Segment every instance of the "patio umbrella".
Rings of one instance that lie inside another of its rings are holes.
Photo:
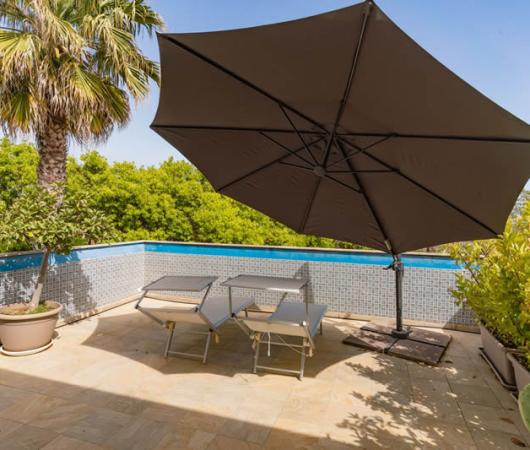
[[[405,34],[371,1],[300,20],[252,28],[206,33],[159,34],[162,80],[159,108],[151,127],[201,170],[218,192],[251,206],[299,232],[361,244],[392,254],[396,276],[396,337],[406,337],[401,318],[401,284],[403,269],[399,256],[403,252],[455,241],[491,238],[501,233],[516,199],[530,175],[530,127],[482,95],[442,65]]]

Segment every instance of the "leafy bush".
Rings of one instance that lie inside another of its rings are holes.
[[[66,196],[61,198],[60,190],[50,191],[36,187],[30,187],[25,190],[6,207],[0,208],[0,245],[10,248],[29,248],[42,251],[43,256],[38,278],[32,300],[29,304],[33,310],[37,307],[41,300],[41,294],[51,253],[68,254],[74,246],[108,240],[113,237],[113,228],[104,214],[94,207],[92,202],[87,193],[77,193],[73,194],[67,191]]]
[[[509,221],[504,232],[499,239],[458,244],[449,247],[450,255],[467,270],[463,273],[457,275],[456,288],[452,294],[460,304],[468,305],[488,329],[492,331],[503,343],[516,345],[524,351],[530,368],[530,201],[527,201],[519,216]]]
[[[89,193],[93,202],[109,219],[116,229],[115,241],[148,240],[192,241],[243,244],[355,248],[359,246],[330,239],[303,235],[296,232],[253,209],[215,192],[203,175],[189,163],[169,158],[158,166],[142,167],[130,162],[110,162],[96,151],[87,151],[79,159],[69,158],[67,166],[67,189],[72,193]],[[30,144],[15,144],[5,139],[0,141],[0,210],[8,208],[24,187],[37,185],[36,172],[39,152]],[[10,246],[0,243],[0,252],[31,249],[24,245]]]

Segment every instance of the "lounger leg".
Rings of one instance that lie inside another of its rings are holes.
[[[261,334],[257,333],[256,338],[255,345],[256,345],[255,349],[254,358],[253,373],[256,374],[257,372],[257,368],[259,357],[260,348],[261,338]]]
[[[248,309],[246,308],[244,309],[245,317],[248,318]]]
[[[306,348],[306,341],[307,340],[303,339],[301,354],[300,370],[299,377],[298,377],[300,381],[302,381],[304,373],[305,363],[306,351],[305,346]]]
[[[322,335],[323,333],[323,321],[321,321],[320,324],[319,330],[319,334]]]
[[[142,302],[144,298],[147,293],[146,291],[142,291],[142,293],[140,297],[136,303],[135,305],[135,309],[139,309],[139,306],[141,302]]]
[[[167,359],[171,345],[174,333],[175,323],[176,322],[168,322],[167,326],[169,331],[169,334],[165,350],[164,355]]]
[[[212,330],[209,330],[206,341],[205,350],[204,352],[202,361],[204,365],[206,363],[207,357],[208,352],[210,343],[211,342]]]

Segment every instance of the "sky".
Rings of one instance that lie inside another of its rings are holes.
[[[428,0],[378,0],[377,4],[397,25],[442,63],[491,99],[523,120],[530,124],[530,0]],[[149,4],[160,13],[166,24],[166,32],[188,32],[211,31],[260,25],[299,18],[351,5],[358,2],[348,0],[148,0]],[[148,127],[156,113],[159,91],[154,85],[149,97],[134,108],[132,119],[126,128],[115,131],[106,143],[96,148],[111,161],[131,160],[140,165],[158,164],[170,156],[182,158],[180,154]],[[145,36],[140,39],[140,45],[145,54],[158,61],[159,57],[156,39]],[[71,153],[78,157],[82,151],[95,147],[90,145],[84,148],[74,147]]]

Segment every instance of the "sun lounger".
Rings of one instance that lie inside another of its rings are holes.
[[[240,319],[252,332],[254,355],[253,373],[257,373],[258,369],[295,374],[301,379],[303,378],[306,355],[311,357],[315,349],[314,338],[318,331],[322,332],[322,323],[327,307],[323,305],[304,303],[282,302],[274,312],[268,318],[244,318]],[[259,365],[260,347],[263,343],[269,346],[285,346],[300,353],[300,370],[283,369]],[[301,338],[301,344],[286,342],[282,337]],[[275,339],[271,339],[271,335],[275,335]]]
[[[169,330],[169,334],[165,349],[164,356],[174,355],[201,359],[206,364],[207,357],[212,335],[219,334],[218,329],[227,321],[233,318],[243,310],[247,316],[247,308],[253,304],[253,300],[247,297],[229,297],[215,296],[209,297],[208,294],[216,277],[195,277],[165,276],[142,288],[143,294],[136,304],[136,308],[158,323],[165,326]],[[207,331],[185,330],[189,333],[206,335],[206,343],[202,354],[172,351],[171,346],[174,335],[175,327],[177,323],[193,324],[206,326]],[[150,291],[205,292],[199,304],[177,302],[152,299],[147,297]]]

